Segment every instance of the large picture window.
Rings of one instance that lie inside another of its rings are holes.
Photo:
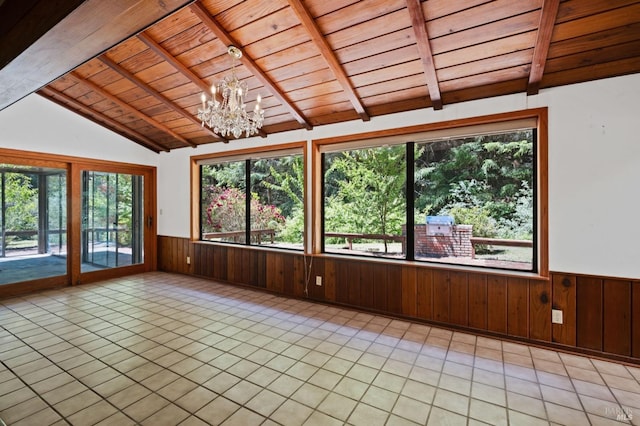
[[[400,259],[533,272],[537,272],[536,222],[537,160],[536,128],[529,119],[524,127],[522,121],[497,125],[495,131],[491,131],[491,124],[447,131],[425,132],[399,138],[389,137],[322,146],[322,251],[328,253]]]
[[[406,221],[406,203],[405,199],[406,173],[405,145],[396,145],[331,152],[324,154],[324,251],[335,253],[361,253],[396,258],[404,258],[406,251],[406,237],[401,230]]]
[[[304,237],[304,160],[301,148],[256,155],[204,160],[200,165],[200,237],[203,240],[303,250]]]
[[[499,268],[532,271],[534,263],[534,231],[535,227],[534,166],[534,129],[526,129],[500,133],[429,141],[415,144],[414,202],[415,206],[414,251],[416,259],[455,264],[466,264]]]

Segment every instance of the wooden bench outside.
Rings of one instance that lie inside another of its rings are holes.
[[[216,232],[206,233],[202,234],[202,238],[206,240],[218,238],[233,238],[233,242],[238,242],[240,238],[245,236],[246,232],[243,230],[239,231]],[[270,243],[273,244],[275,236],[275,229],[256,229],[256,230],[250,230],[251,238],[255,238],[255,239],[258,244],[262,244],[262,237],[265,236],[269,237]]]
[[[490,238],[476,237],[471,237],[470,239],[472,247],[472,258],[475,258],[475,245],[479,244],[486,245],[508,246],[515,247],[533,247],[533,241],[529,240],[523,240],[501,239]]]
[[[406,237],[401,235],[375,234],[342,233],[324,233],[325,237],[345,238],[348,245],[349,250],[352,250],[353,240],[356,239],[382,240],[389,241],[400,242],[402,246],[402,253],[406,253]]]

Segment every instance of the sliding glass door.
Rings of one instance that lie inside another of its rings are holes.
[[[67,170],[62,168],[3,163],[0,166],[0,285],[67,275]]]
[[[85,272],[144,263],[144,177],[140,175],[97,171],[82,171],[82,177],[81,272]]]

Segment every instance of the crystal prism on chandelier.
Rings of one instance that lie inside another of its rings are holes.
[[[222,137],[233,135],[237,139],[244,133],[248,137],[257,133],[264,123],[264,111],[260,106],[261,98],[258,94],[254,110],[248,114],[244,100],[248,90],[247,82],[237,80],[235,72],[235,62],[242,57],[242,52],[236,46],[229,46],[227,52],[232,58],[231,75],[226,77],[217,84],[211,85],[211,98],[207,100],[207,96],[204,92],[201,97],[202,101],[202,108],[198,110],[198,117],[204,126],[205,124]]]

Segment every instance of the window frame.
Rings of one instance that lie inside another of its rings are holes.
[[[207,240],[202,239],[202,213],[201,209],[202,189],[201,166],[208,164],[216,164],[237,161],[257,160],[263,158],[270,158],[289,155],[302,155],[305,181],[308,177],[307,170],[307,147],[305,142],[292,142],[294,143],[281,144],[251,148],[226,151],[195,156],[190,157],[191,165],[191,241],[206,244],[217,244],[256,248],[268,250],[281,250],[307,253],[307,207],[306,184],[303,185],[304,191],[303,195],[304,211],[304,224],[302,246],[301,250],[291,248],[267,246],[259,244],[254,244],[248,239],[241,243]],[[250,192],[250,174],[245,174],[247,188]],[[250,223],[247,223],[246,233],[250,232]]]
[[[324,197],[324,174],[322,156],[324,152],[351,149],[368,146],[380,146],[384,144],[407,144],[426,139],[433,139],[443,136],[462,136],[469,133],[478,134],[473,129],[486,128],[486,133],[497,133],[503,130],[519,126],[519,122],[528,123],[525,127],[534,128],[534,168],[533,172],[534,188],[534,209],[533,271],[524,271],[457,264],[447,264],[422,260],[414,261],[413,256],[398,260],[387,258],[379,259],[384,261],[413,263],[449,269],[478,270],[509,275],[520,275],[542,277],[549,277],[548,254],[548,133],[547,108],[537,108],[426,124],[317,140],[312,141],[312,170],[313,236],[313,255],[348,257],[350,254],[323,253],[324,221],[323,213]],[[414,224],[413,211],[407,210],[407,226]],[[407,257],[415,242],[407,238]],[[353,255],[364,260],[370,257]],[[407,209],[409,209],[409,198],[407,198]]]

